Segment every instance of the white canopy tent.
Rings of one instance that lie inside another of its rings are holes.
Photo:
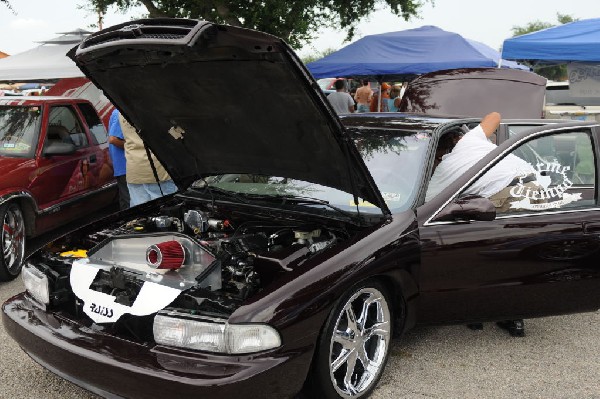
[[[46,81],[63,78],[82,77],[83,75],[72,60],[65,55],[69,50],[91,33],[80,29],[72,32],[67,32],[56,38],[46,41],[41,42],[42,45],[15,55],[0,59],[0,82]]]

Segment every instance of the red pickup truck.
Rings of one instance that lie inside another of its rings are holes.
[[[11,280],[19,274],[25,253],[25,240],[56,228],[115,202],[118,196],[113,175],[112,163],[109,157],[106,128],[92,102],[86,99],[63,96],[29,96],[25,97],[0,97],[0,200],[0,219],[2,226],[0,233],[0,281]]]

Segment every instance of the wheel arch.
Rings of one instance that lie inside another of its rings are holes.
[[[396,335],[395,331],[397,327],[398,313],[405,314],[406,305],[401,288],[403,285],[395,276],[388,274],[373,274],[357,280],[349,287],[341,292],[337,299],[331,303],[330,309],[328,310],[326,320],[320,328],[317,337],[317,341],[321,341],[322,337],[326,332],[330,318],[344,299],[359,287],[366,286],[371,282],[380,284],[385,289],[388,296],[388,306],[390,306],[393,319],[397,322],[392,326],[392,333]],[[314,396],[318,393],[315,377],[317,372],[315,366],[317,363],[319,354],[318,343],[310,362],[310,364],[302,391],[305,395]],[[369,392],[365,397],[371,396]],[[377,379],[381,378],[381,374]]]
[[[3,205],[9,202],[16,202],[22,211],[25,222],[25,227],[26,235],[30,237],[35,235],[36,217],[38,210],[37,204],[32,195],[24,191],[17,191],[9,193],[0,196],[0,205]]]

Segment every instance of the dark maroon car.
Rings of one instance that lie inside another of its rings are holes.
[[[111,162],[108,155],[107,132],[92,104],[88,100],[63,97],[0,97],[0,208],[0,219],[2,223],[0,242],[0,281],[10,280],[19,275],[25,251],[25,237],[34,237],[114,203],[116,196],[116,189]]]
[[[305,390],[311,397],[354,398],[369,396],[385,367],[391,338],[421,323],[458,323],[502,320],[597,310],[600,306],[600,267],[598,263],[600,216],[597,181],[599,125],[582,123],[544,125],[544,121],[506,120],[498,132],[499,146],[428,202],[424,199],[437,156],[452,149],[445,138],[476,126],[480,119],[421,116],[414,114],[365,114],[338,119],[304,66],[282,41],[267,34],[198,21],[154,19],[137,21],[106,29],[86,39],[73,55],[80,67],[129,118],[182,190],[177,196],[155,200],[65,235],[31,257],[22,273],[27,290],[3,304],[3,322],[8,333],[37,362],[70,381],[106,397],[154,398],[159,397],[289,397]],[[540,192],[523,191],[521,181],[515,182],[511,210],[497,212],[490,200],[473,194],[469,189],[496,164],[512,153],[534,166]],[[247,88],[232,97],[223,86]]]

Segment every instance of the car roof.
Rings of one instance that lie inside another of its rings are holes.
[[[340,115],[340,118],[345,127],[350,128],[354,127],[371,128],[401,129],[414,130],[432,130],[441,125],[451,122],[463,121],[468,122],[479,120],[475,118],[467,118],[443,116],[437,116],[407,113],[356,113],[352,114]]]
[[[83,102],[88,103],[89,101],[85,99],[69,97],[57,96],[7,96],[3,97],[0,97],[0,105],[41,105],[49,103],[60,102],[67,102],[71,103],[76,102]]]
[[[454,124],[464,122],[472,122],[480,120],[479,118],[438,115],[440,116],[411,113],[390,113],[392,112],[378,113],[359,113],[339,115],[343,125],[349,128],[355,127],[401,129],[407,129],[411,130],[416,129],[433,129],[441,125],[449,123]],[[541,119],[516,118],[514,119],[503,119],[500,124],[527,125],[554,125],[558,124],[575,125],[583,121],[559,119]],[[593,120],[590,124],[594,124]]]

